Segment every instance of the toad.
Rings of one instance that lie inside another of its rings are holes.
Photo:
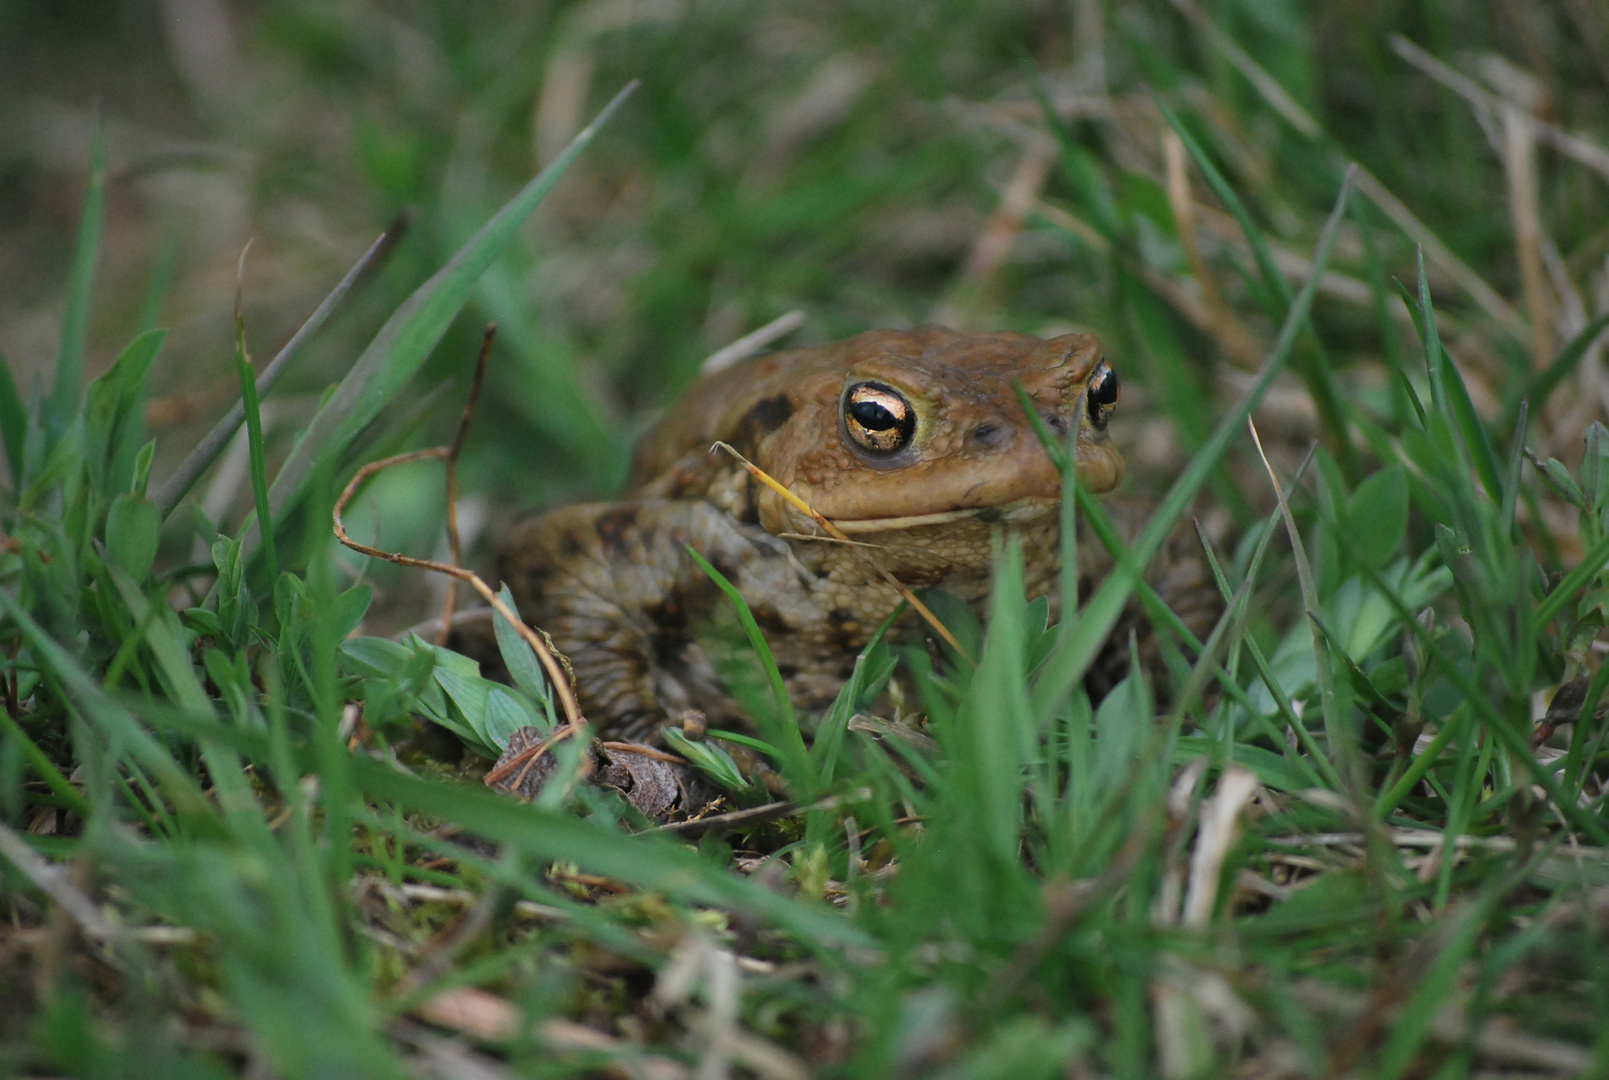
[[[1119,383],[1094,335],[1072,334],[1044,340],[1012,332],[977,334],[927,327],[868,332],[840,343],[755,357],[699,379],[636,448],[631,482],[621,501],[554,508],[519,527],[504,548],[500,569],[524,617],[545,630],[571,661],[584,713],[613,737],[641,738],[661,720],[698,708],[714,722],[739,715],[697,630],[730,605],[686,549],[697,550],[740,591],[763,631],[796,707],[816,711],[829,705],[852,671],[855,657],[902,598],[876,569],[882,566],[909,587],[938,586],[978,608],[988,595],[995,535],[1002,530],[1022,539],[1029,597],[1052,591],[1058,570],[1060,476],[1025,414],[1015,388],[1019,383],[1051,432],[1064,437],[1077,426],[1076,465],[1081,482],[1098,493],[1117,485],[1123,460],[1107,436],[1107,422],[1119,399]],[[847,534],[852,544],[826,536],[815,522],[711,445],[724,439]]]

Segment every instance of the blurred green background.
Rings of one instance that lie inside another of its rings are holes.
[[[1155,490],[1239,387],[1275,330],[1243,238],[1192,167],[1183,171],[1198,209],[1186,229],[1169,194],[1169,141],[1151,91],[1180,111],[1274,241],[1282,267],[1297,279],[1349,159],[1358,161],[1508,308],[1492,309],[1446,259],[1430,258],[1432,283],[1479,407],[1494,415],[1511,383],[1609,302],[1606,178],[1544,146],[1534,149],[1545,291],[1527,290],[1501,129],[1405,57],[1399,34],[1504,100],[1568,132],[1609,133],[1609,10],[1596,0],[1297,3],[1293,0],[756,3],[590,0],[575,3],[162,0],[0,1],[0,349],[23,384],[51,364],[96,115],[105,123],[110,168],[108,224],[92,322],[91,373],[104,368],[149,310],[173,330],[155,376],[149,417],[159,437],[158,479],[239,393],[229,356],[236,259],[250,239],[244,303],[252,352],[260,367],[388,222],[408,215],[406,243],[300,361],[268,402],[269,446],[278,454],[387,314],[629,79],[642,87],[482,281],[473,303],[417,381],[415,404],[381,425],[421,446],[448,437],[485,320],[501,325],[485,403],[465,453],[463,510],[478,564],[508,521],[554,500],[606,495],[622,482],[633,437],[719,347],[796,308],[806,321],[784,344],[824,342],[874,327],[939,323],[1050,334],[1078,327],[1102,333],[1127,385],[1118,438],[1131,462],[1130,492]],[[1379,360],[1399,347],[1371,305],[1369,243],[1387,274],[1413,281],[1414,245],[1373,206],[1371,237],[1349,227],[1315,313],[1344,393],[1383,403],[1389,387]],[[354,519],[354,533],[423,555],[439,546],[440,474],[425,466],[386,475]],[[219,524],[237,523],[251,499],[240,456],[199,485],[194,497]],[[1303,386],[1292,377],[1263,409],[1273,433],[1302,448],[1319,430]],[[1603,404],[1587,395],[1559,404],[1539,437],[1569,444]],[[1046,133],[1041,92],[1088,153],[1061,161]],[[431,585],[379,574],[400,620]]]

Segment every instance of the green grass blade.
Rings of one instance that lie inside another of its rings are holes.
[[[1561,612],[1566,604],[1600,572],[1609,561],[1609,535],[1606,535],[1553,590],[1536,610],[1535,625],[1542,626]]]
[[[1362,242],[1367,277],[1371,292],[1372,310],[1386,365],[1398,387],[1401,399],[1409,405],[1421,429],[1425,426],[1424,406],[1407,375],[1405,358],[1396,327],[1390,315],[1390,287],[1388,277],[1375,240],[1367,200],[1356,200],[1352,207],[1356,226]],[[1406,422],[1406,417],[1399,415],[1399,422]]]
[[[244,318],[237,304],[235,353],[234,358],[242,394],[242,405],[247,431],[249,466],[257,520],[262,526],[263,554],[270,584],[278,581],[279,571],[271,521],[260,408],[256,380],[247,349]]]
[[[868,667],[872,658],[879,655],[879,647],[896,620],[909,608],[903,600],[889,613],[857,656],[851,676],[820,723],[813,737],[810,749],[811,759],[823,784],[832,782],[848,725],[857,702],[871,687],[886,681],[892,670],[892,660],[880,671],[870,671]],[[887,656],[886,648],[880,654]]]
[[[406,809],[456,823],[472,833],[544,861],[571,861],[588,870],[693,903],[724,905],[754,913],[793,933],[828,957],[846,947],[867,949],[872,942],[858,929],[831,909],[801,903],[717,868],[676,843],[649,835],[627,836],[575,816],[519,803],[482,788],[428,781],[409,776],[389,765],[360,756],[350,761],[353,783],[367,797],[394,803]]]
[[[1416,249],[1417,289],[1417,304],[1410,304],[1410,309],[1416,316],[1416,321],[1420,331],[1425,362],[1433,399],[1432,405],[1446,416],[1447,410],[1446,390],[1444,379],[1444,356],[1434,315],[1425,268],[1423,247],[1419,245]]]
[[[741,624],[767,678],[777,705],[776,717],[763,714],[754,718],[768,742],[777,748],[783,773],[794,789],[794,798],[809,798],[818,788],[818,777],[815,766],[805,746],[791,699],[766,640],[746,602],[737,588],[695,549],[688,545],[684,548],[698,565],[734,604]]]
[[[1265,288],[1287,309],[1293,297],[1288,283],[1280,270],[1266,241],[1242,200],[1174,110],[1153,89],[1151,98],[1179,139],[1214,193],[1237,222],[1250,247]],[[1284,313],[1270,312],[1276,316]]]
[[[1460,710],[1445,722],[1423,751],[1415,756],[1412,762],[1400,778],[1377,798],[1374,811],[1375,820],[1383,822],[1408,795],[1425,774],[1437,761],[1456,733],[1463,729],[1463,725],[1456,720],[1464,713]]]
[[[90,675],[32,618],[8,592],[0,589],[0,606],[15,623],[22,638],[41,666],[59,680],[86,720],[109,739],[119,744],[154,776],[164,794],[182,812],[197,818],[210,818],[215,815],[211,804],[194,782],[162,746],[149,736],[129,711],[106,694]]]
[[[256,379],[255,388],[259,399],[267,395],[284,371],[360,280],[372,270],[378,267],[400,239],[402,227],[397,224],[383,233],[348,271]],[[155,498],[165,518],[224,449],[245,418],[244,404],[237,401],[228,414],[218,422],[185,458],[159,490]]]
[[[1472,465],[1493,502],[1501,503],[1504,496],[1498,461],[1484,422],[1476,412],[1461,374],[1449,358],[1444,364],[1444,382],[1452,419],[1469,450]]]
[[[1015,390],[1029,424],[1061,474],[1063,481],[1063,506],[1061,512],[1062,612],[1076,612],[1077,514],[1082,513],[1092,532],[1116,563],[1133,577],[1137,594],[1146,613],[1160,628],[1164,628],[1181,643],[1199,655],[1204,645],[1144,578],[1129,548],[1125,545],[1098,498],[1076,482],[1076,472],[1069,467],[1070,458],[1067,448],[1058,443],[1020,385]],[[1244,701],[1240,688],[1220,667],[1218,671],[1224,692]],[[1064,643],[1078,619],[1064,617],[1058,625],[1057,639]],[[1078,427],[1075,423],[1068,445],[1078,438]],[[1068,502],[1074,503],[1074,510],[1067,509]]]
[[[174,272],[177,256],[179,235],[176,231],[170,231],[164,240],[148,281],[137,324],[138,331],[142,333],[157,328],[161,321],[161,312]]]
[[[1293,733],[1308,757],[1297,754],[1279,732],[1272,733],[1290,762],[1309,776],[1313,787],[1320,787],[1327,783],[1334,791],[1342,788],[1341,780],[1333,765],[1314,740],[1312,734],[1301,721],[1255,637],[1242,633],[1241,639],[1289,732]],[[1247,569],[1247,581],[1255,580],[1271,543],[1280,514],[1277,507],[1264,524]],[[1235,596],[1215,552],[1202,534],[1202,547],[1220,594],[1227,605],[1235,606]],[[1260,712],[1231,679],[1225,683],[1236,687],[1231,696],[1251,715],[1262,716]],[[1236,617],[1243,624],[1249,609],[1249,592],[1239,606]],[[1293,483],[1299,483],[1312,459],[1311,453],[1294,474]]]
[[[579,155],[637,87],[634,82],[621,91],[571,143],[567,149],[500,209],[446,264],[393,313],[316,416],[276,476],[270,492],[270,508],[281,518],[303,498],[308,478],[331,469],[354,438],[389,404],[410,380],[448,328],[480,276]],[[242,536],[248,547],[256,545],[256,525]]]
[[[1412,634],[1427,658],[1445,672],[1447,678],[1480,716],[1488,730],[1494,733],[1515,762],[1528,773],[1563,816],[1599,844],[1609,843],[1609,828],[1598,816],[1564,797],[1550,769],[1540,764],[1511,717],[1504,716],[1493,702],[1488,691],[1464,673],[1458,662],[1424,626],[1380,571],[1367,563],[1356,551],[1349,535],[1328,513],[1320,499],[1317,504],[1323,519],[1349,555],[1355,559],[1369,583],[1380,592],[1397,614],[1402,626]],[[1602,559],[1609,562],[1609,537],[1602,546]],[[1539,625],[1545,621],[1539,617],[1535,620]]]
[[[1143,568],[1160,548],[1175,520],[1211,474],[1248,417],[1289,358],[1335,244],[1353,188],[1353,172],[1348,172],[1315,251],[1311,272],[1291,308],[1274,345],[1259,374],[1233,410],[1222,419],[1209,440],[1182,473],[1132,549],[1134,567]],[[1073,633],[1048,656],[1035,687],[1033,698],[1036,715],[1046,721],[1083,677],[1103,641],[1118,618],[1137,579],[1138,570],[1112,572],[1085,607]]]
[[[1266,241],[1243,202],[1177,114],[1152,90],[1151,97],[1216,195],[1235,218],[1252,250],[1260,275],[1270,294],[1276,299],[1278,307],[1268,313],[1274,318],[1283,318],[1290,308],[1293,298],[1289,284],[1280,270]],[[1344,471],[1350,476],[1357,472],[1353,449],[1336,390],[1327,365],[1317,345],[1317,337],[1311,326],[1304,326],[1305,331],[1314,347],[1312,358],[1297,365],[1312,397],[1322,423],[1336,448]]]
[[[28,412],[14,380],[9,362],[0,354],[0,445],[4,446],[14,491],[20,492],[25,483],[26,467],[25,449],[28,427]]]
[[[49,408],[49,427],[53,432],[64,428],[78,412],[83,387],[92,294],[104,227],[106,172],[104,127],[97,119],[91,143],[90,177],[68,287],[61,339]]]
[[[934,725],[949,760],[948,787],[954,808],[964,807],[959,816],[958,829],[980,864],[1004,876],[1016,868],[1024,805],[1025,763],[1032,760],[1039,733],[1034,728],[1027,693],[1022,544],[1014,540],[1006,551],[997,555],[989,609],[988,632],[968,697],[949,723]]]
[[[1420,1049],[1430,1036],[1435,1021],[1453,994],[1467,960],[1475,949],[1482,931],[1485,927],[1495,898],[1489,895],[1458,914],[1452,925],[1441,930],[1445,943],[1425,971],[1424,976],[1398,1012],[1390,1036],[1382,1052],[1376,1075],[1383,1080],[1396,1080],[1407,1073],[1414,1064]]]
[[[1590,321],[1560,352],[1547,368],[1533,377],[1520,394],[1507,408],[1508,426],[1512,426],[1521,400],[1528,400],[1539,410],[1558,386],[1575,371],[1583,357],[1609,324],[1609,312],[1605,312]]]
[[[91,808],[90,804],[79,791],[56,767],[49,757],[22,729],[6,711],[0,709],[0,732],[4,732],[7,738],[14,739],[36,774],[65,806],[84,818],[88,819]]]
[[[1318,621],[1321,609],[1315,577],[1285,493],[1264,451],[1253,425],[1251,432],[1258,453],[1269,476],[1291,546],[1304,608],[1313,645],[1317,686],[1331,757],[1340,757],[1344,767],[1339,771],[1344,781],[1354,779],[1350,756],[1352,745],[1351,735],[1343,729],[1328,644]]]

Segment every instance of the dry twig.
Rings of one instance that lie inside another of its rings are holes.
[[[495,329],[495,324],[488,326],[485,341],[459,430],[452,445],[435,447],[392,456],[364,466],[350,480],[336,501],[332,512],[334,534],[343,545],[362,554],[403,566],[437,572],[467,583],[500,615],[508,620],[537,656],[559,701],[568,726],[543,745],[567,736],[574,737],[584,729],[586,723],[565,672],[545,642],[477,575],[460,567],[385,551],[353,540],[348,534],[342,519],[343,512],[363,483],[386,468],[422,460],[443,459],[447,464],[449,480],[449,522],[455,522],[453,508],[455,464],[469,420],[479,396],[491,339]],[[456,539],[453,544],[454,563],[457,558]]]

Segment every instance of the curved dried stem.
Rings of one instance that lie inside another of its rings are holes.
[[[495,325],[488,325],[472,387],[457,434],[452,444],[399,454],[365,465],[352,477],[336,501],[332,512],[334,536],[345,546],[364,555],[403,566],[445,574],[454,582],[464,581],[516,629],[537,656],[558,699],[568,727],[554,738],[579,734],[586,725],[567,674],[545,642],[479,576],[458,566],[459,546],[456,523],[456,459],[479,396]],[[348,535],[342,514],[359,489],[369,478],[392,466],[439,458],[447,462],[448,490],[448,524],[452,565],[386,551],[355,541]],[[448,626],[456,595],[451,586],[443,621]]]
[[[480,397],[487,363],[496,332],[496,323],[488,323],[484,331],[483,340],[471,386],[455,436],[446,453],[446,524],[449,542],[449,561],[453,567],[459,566],[461,558],[461,545],[457,514],[458,489],[457,484],[457,461]],[[458,578],[449,576],[441,617],[441,626],[436,639],[436,645],[445,645],[450,633],[452,617],[456,606]]]

